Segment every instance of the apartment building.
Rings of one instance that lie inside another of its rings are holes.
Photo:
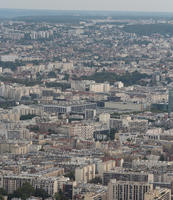
[[[8,193],[9,194],[11,194],[16,190],[21,187],[22,187],[23,184],[26,183],[26,182],[31,184],[32,185],[34,184],[33,177],[31,176],[22,176],[8,175],[10,176],[6,176],[2,177],[3,187]]]
[[[112,179],[116,179],[118,181],[127,181],[144,182],[149,182],[149,183],[153,182],[154,178],[153,174],[151,174],[143,172],[127,171],[123,170],[122,168],[118,168],[118,169],[111,170],[107,172],[104,172],[103,175],[103,183],[104,185],[108,185],[109,181]]]
[[[144,200],[144,196],[146,192],[150,191],[152,188],[152,184],[146,183],[147,182],[142,182],[124,181],[117,181],[116,179],[112,179],[114,180],[111,180],[108,186],[108,200]]]
[[[91,165],[82,166],[75,169],[75,178],[76,182],[84,182],[86,183],[91,180],[95,178],[95,164],[89,164]]]
[[[103,173],[113,169],[116,165],[116,161],[114,160],[109,160],[104,162],[98,163],[97,169],[98,171],[98,173],[101,177],[102,175],[103,177]]]
[[[17,143],[10,141],[2,140],[0,143],[0,154],[5,153],[12,153],[18,155],[25,154],[29,152],[30,143]]]
[[[40,179],[40,177],[35,179],[34,180],[33,184],[32,184],[34,188],[40,188],[46,191],[49,195],[53,196],[54,194],[58,192],[58,181],[56,177],[41,177]]]
[[[40,188],[45,190],[48,194],[52,196],[56,193],[57,193],[59,189],[63,189],[63,185],[70,179],[67,179],[63,177],[49,177],[41,176],[37,174],[33,174],[33,175],[28,174],[26,175],[10,175],[1,177],[2,186],[8,193],[9,194],[13,193],[13,192],[21,187],[25,183],[29,183],[35,188]]]
[[[94,126],[89,124],[83,124],[79,123],[81,124],[77,123],[79,124],[74,124],[69,127],[69,136],[76,136],[86,139],[92,139],[93,137],[94,130]]]

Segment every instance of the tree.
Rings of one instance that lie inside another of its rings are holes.
[[[161,153],[159,160],[160,161],[165,161],[164,155],[162,154]]]
[[[102,184],[102,180],[101,177],[96,177],[90,181],[90,183],[97,184]]]
[[[26,127],[32,132],[36,132],[34,133],[39,132],[39,126],[35,125],[30,126]]]
[[[48,133],[51,134],[56,134],[56,131],[52,129],[48,129]]]
[[[68,82],[69,78],[69,74],[64,74],[64,76],[63,80],[67,80]]]
[[[24,183],[21,188],[20,188],[13,192],[15,193],[8,195],[9,199],[16,198],[21,198],[22,200],[26,200],[28,198],[32,196],[41,197],[43,200],[51,196],[44,190],[40,188],[33,189],[35,188],[29,183]],[[1,200],[1,196],[0,199]]]
[[[155,24],[139,24],[131,25],[127,25],[123,27],[123,31],[130,33],[136,33],[138,35],[144,35],[146,36],[154,34],[168,35],[173,35],[172,24],[165,23],[161,24],[163,23],[159,23]]]
[[[34,114],[29,114],[27,115],[21,115],[20,120],[29,120],[37,116]]]
[[[55,72],[54,71],[50,71],[48,74],[48,78],[56,78],[57,77]]]
[[[65,174],[65,177],[69,177],[71,181],[72,179],[74,182],[75,178],[75,172],[73,171],[68,172],[70,173]]]
[[[12,197],[22,198],[20,199],[25,200],[31,196],[33,196],[35,191],[33,187],[30,183],[24,183],[21,188],[20,188],[13,192],[15,193],[12,194]]]
[[[133,85],[136,84],[140,84],[141,79],[149,78],[152,77],[144,73],[140,73],[137,71],[131,72],[133,73],[126,72],[125,74],[121,75],[116,74],[111,72],[106,72],[102,71],[104,72],[97,72],[90,76],[81,76],[80,78],[83,80],[95,80],[97,82],[103,82],[107,81],[111,83],[115,82],[116,81],[121,81],[127,86]]]
[[[44,152],[45,151],[43,147],[38,151]]]
[[[55,82],[48,82],[50,83],[46,82],[45,86],[46,84],[46,87],[51,88],[49,87],[62,88],[63,91],[71,87],[72,86],[68,83],[61,83],[57,82],[59,83]]]
[[[37,71],[36,76],[37,80],[41,80],[42,78],[41,74],[38,72]]]
[[[7,191],[2,188],[0,188],[0,195],[7,195]]]
[[[55,194],[55,199],[58,200],[68,200],[68,198],[66,198],[63,192],[61,191],[63,190],[59,190],[59,192]]]
[[[148,160],[146,156],[144,156],[143,160]]]
[[[110,140],[114,140],[115,138],[115,133],[118,131],[115,129],[111,129],[110,132]]]
[[[34,194],[34,196],[39,197],[41,197],[43,200],[51,196],[44,190],[40,188],[36,188]]]

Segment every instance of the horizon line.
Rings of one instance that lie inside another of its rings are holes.
[[[0,8],[2,10],[18,10],[20,11],[24,10],[43,11],[55,11],[53,12],[65,11],[70,12],[68,11],[75,12],[126,12],[130,13],[128,12],[132,13],[136,12],[137,13],[162,13],[167,14],[165,13],[172,14],[173,14],[173,11],[151,11],[135,10],[112,10],[106,9],[108,10],[103,10],[99,9],[101,10],[89,9],[90,10],[86,9],[88,10],[78,9],[54,9],[38,8]]]

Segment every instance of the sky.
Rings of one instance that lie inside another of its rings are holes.
[[[104,10],[123,11],[142,11],[153,12],[151,11],[158,12],[173,12],[173,0],[0,0],[0,8],[9,8],[30,9],[40,9],[61,10]]]

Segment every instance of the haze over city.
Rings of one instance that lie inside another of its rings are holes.
[[[44,9],[65,10],[106,10],[127,11],[140,11],[153,12],[151,11],[158,12],[173,12],[173,1],[171,0],[140,0],[62,0],[35,0],[29,0],[31,1],[25,0],[0,0],[0,8],[5,8],[26,9]]]

